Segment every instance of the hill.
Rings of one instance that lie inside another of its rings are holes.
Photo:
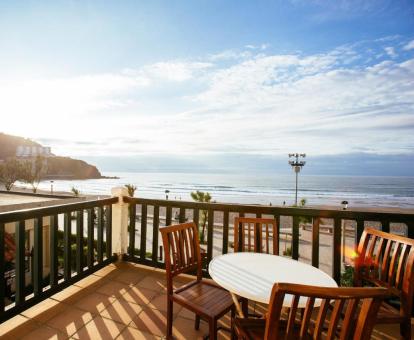
[[[40,146],[42,145],[38,143],[26,138],[0,133],[0,160],[3,160],[10,157],[14,157],[16,154],[16,150],[18,146]]]
[[[64,157],[52,155],[53,156],[47,157],[47,173],[46,177],[49,179],[92,179],[103,178],[97,167],[82,160],[74,159],[68,157]],[[0,160],[4,160],[8,158],[16,156],[16,151],[18,146],[34,146],[41,147],[42,145],[36,142],[26,138],[0,133]]]

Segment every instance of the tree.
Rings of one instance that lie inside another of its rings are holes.
[[[39,183],[43,179],[47,172],[46,163],[44,158],[38,155],[34,160],[30,161],[26,161],[23,165],[22,170],[22,181],[31,185],[34,193],[36,194]]]
[[[131,197],[134,197],[135,192],[137,188],[137,187],[131,184],[126,184],[125,187],[126,187],[128,191],[128,195]]]
[[[76,196],[74,197],[79,197],[80,193],[81,193],[80,190],[73,186],[72,185],[71,192]]]
[[[312,217],[300,216],[299,219],[299,223],[303,225],[303,228],[305,228],[305,224],[313,222],[312,221]],[[300,199],[299,208],[304,208],[306,207],[307,199],[305,198]]]
[[[11,190],[15,182],[19,180],[21,176],[22,172],[22,166],[20,162],[15,158],[9,158],[4,162],[0,164],[0,182],[4,185],[6,190],[9,191]]]
[[[200,241],[201,243],[205,243],[205,231],[207,223],[208,217],[208,211],[206,210],[201,210],[200,222],[199,227],[200,225]],[[194,201],[204,203],[210,203],[212,198],[209,192],[195,191],[197,192],[191,192],[191,196]]]

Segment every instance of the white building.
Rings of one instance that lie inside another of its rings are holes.
[[[20,158],[31,157],[35,157],[39,156],[48,157],[52,155],[51,152],[51,148],[49,147],[35,146],[22,146],[22,145],[17,147],[16,152],[16,157],[22,157]]]

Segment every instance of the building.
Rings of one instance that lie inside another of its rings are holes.
[[[23,158],[30,158],[39,156],[48,157],[52,155],[51,151],[51,147],[35,146],[25,146],[21,145],[17,147],[16,152],[16,157]]]

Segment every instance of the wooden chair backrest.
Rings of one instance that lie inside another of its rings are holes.
[[[167,284],[169,292],[172,292],[172,279],[176,276],[182,273],[192,272],[196,271],[198,280],[201,280],[202,274],[202,266],[198,232],[196,225],[192,222],[162,227],[160,229],[164,247],[166,271],[167,277]]]
[[[387,233],[373,229],[367,228],[363,233],[358,246],[357,257],[355,261],[355,269],[354,282],[356,286],[361,286],[365,280],[380,286],[386,286],[392,288],[395,295],[399,295],[404,309],[408,314],[411,313],[413,300],[414,286],[414,240],[404,237]]]
[[[372,331],[379,308],[383,299],[390,295],[387,288],[341,288],[319,287],[284,283],[277,283],[273,286],[268,315],[266,321],[265,340],[288,339],[297,339],[297,332],[300,332],[299,339],[334,339],[338,336],[340,340],[351,339],[369,339]],[[287,322],[282,321],[281,316],[284,298],[288,294],[292,295],[292,302],[288,312]],[[306,299],[306,306],[302,314],[298,311],[299,298]],[[315,301],[321,302],[320,307],[315,309]],[[311,321],[312,313],[316,315],[316,321]],[[332,313],[328,312],[333,303]],[[284,336],[280,337],[285,332]]]
[[[277,223],[275,219],[263,218],[254,218],[236,217],[234,224],[234,252],[255,252],[279,255],[278,232]]]

